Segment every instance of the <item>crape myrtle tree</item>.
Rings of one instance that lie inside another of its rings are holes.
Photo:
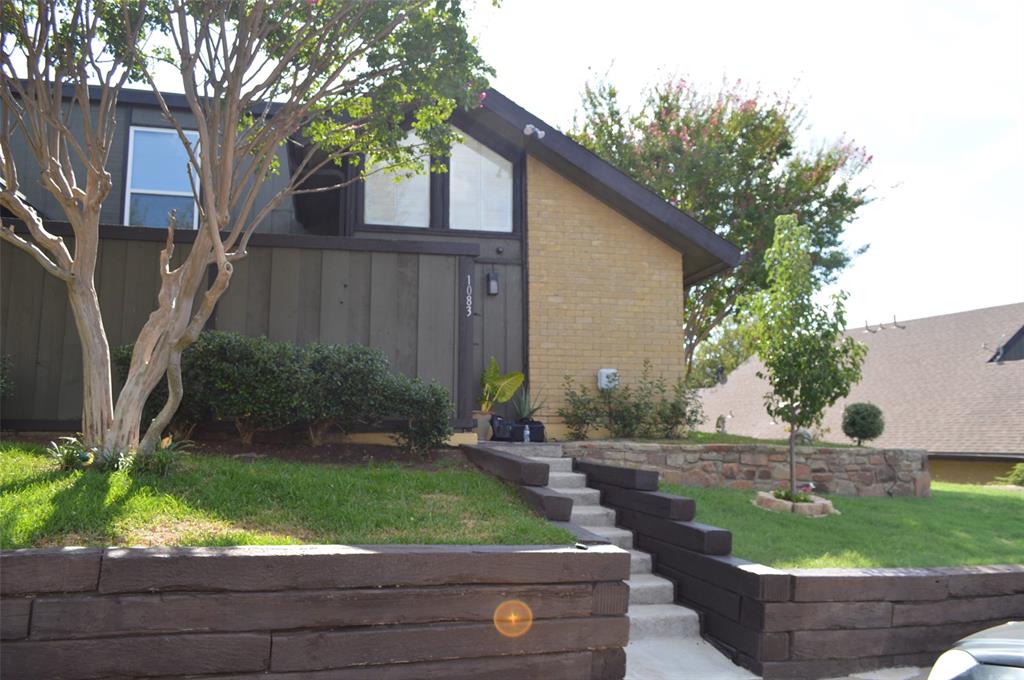
[[[787,98],[747,91],[740,82],[724,85],[717,94],[704,94],[678,78],[652,88],[639,111],[633,114],[619,105],[617,89],[606,81],[585,88],[582,99],[582,117],[574,122],[573,138],[746,252],[743,261],[727,275],[712,277],[690,287],[686,293],[684,358],[687,374],[694,363],[696,351],[724,321],[735,315],[744,296],[768,285],[764,256],[773,239],[775,217],[792,213],[809,228],[813,278],[828,283],[849,263],[852,256],[842,245],[843,229],[868,200],[867,188],[854,184],[857,176],[871,160],[863,149],[844,139],[809,150],[800,150],[797,137],[804,127],[804,112]]]
[[[234,263],[246,256],[249,239],[260,222],[289,196],[306,191],[328,191],[341,185],[311,187],[306,180],[327,164],[358,163],[369,155],[381,166],[416,171],[416,157],[445,154],[456,134],[445,122],[456,107],[477,105],[488,72],[466,30],[466,19],[459,0],[188,0],[52,0],[36,2],[0,0],[3,41],[0,56],[0,164],[3,174],[0,202],[21,224],[4,219],[0,236],[33,256],[47,272],[65,282],[82,349],[84,373],[83,439],[106,457],[125,451],[152,452],[181,400],[181,354],[196,338],[229,284]],[[116,104],[123,87],[133,81],[149,84],[166,120],[184,144],[199,219],[194,244],[178,265],[173,265],[175,216],[169,215],[166,243],[156,262],[161,279],[156,305],[136,339],[123,389],[114,398],[110,354],[95,284],[100,210],[113,185],[106,165],[118,122]],[[18,190],[23,178],[37,172],[42,186],[56,198],[74,234],[73,242],[53,234]],[[169,107],[157,84],[157,66],[170,64],[188,107],[185,117]],[[169,399],[142,432],[140,422],[146,397],[166,375]],[[258,200],[257,193],[264,180],[278,172],[286,150],[294,165],[281,190],[269,200]],[[38,168],[18,168],[11,148],[16,134],[25,142]],[[402,144],[410,124],[421,142],[414,146]],[[196,144],[190,144],[185,130],[196,130]]]
[[[773,244],[764,254],[767,288],[752,295],[745,302],[754,320],[751,327],[752,345],[765,367],[756,375],[769,383],[772,391],[765,395],[765,406],[770,416],[789,425],[789,460],[791,493],[796,494],[795,446],[797,429],[819,423],[825,410],[839,399],[848,395],[852,386],[860,380],[866,347],[845,334],[844,292],[833,295],[831,308],[817,303],[814,299],[819,287],[813,271],[811,230],[791,215],[777,218]]]

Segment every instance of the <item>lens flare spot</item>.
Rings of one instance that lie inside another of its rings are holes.
[[[493,621],[498,632],[507,637],[514,638],[520,637],[529,631],[532,626],[533,616],[531,609],[524,602],[517,600],[507,600],[498,605],[494,613]]]

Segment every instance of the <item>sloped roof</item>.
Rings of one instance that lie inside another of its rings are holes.
[[[739,248],[570,138],[524,109],[492,87],[487,92],[480,109],[463,115],[516,147],[524,149],[660,238],[685,254],[684,283],[688,286],[735,266],[740,262],[741,252]],[[542,138],[524,136],[523,131],[528,123],[544,131]]]
[[[926,449],[931,452],[970,453],[1000,453],[1024,455],[1024,360],[997,362],[990,361],[997,349],[1024,326],[1024,303],[1013,304],[902,322],[903,330],[888,324],[873,334],[862,329],[850,329],[846,333],[869,347],[860,384],[827,412],[822,425],[831,431],[824,438],[829,441],[848,442],[841,428],[842,411],[847,403],[867,401],[881,407],[885,420],[885,433],[870,443],[874,446]],[[786,437],[784,424],[772,425],[762,403],[768,384],[754,375],[763,367],[755,357],[732,371],[725,384],[701,391],[705,412],[712,427],[718,415],[734,414],[726,423],[728,433],[769,438]]]

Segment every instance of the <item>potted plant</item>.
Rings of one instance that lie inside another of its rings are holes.
[[[478,440],[487,441],[491,436],[491,411],[494,405],[508,402],[524,382],[524,375],[520,372],[510,372],[506,374],[502,374],[496,358],[492,356],[488,365],[481,377],[481,388],[480,409],[473,414],[477,424]]]
[[[513,441],[525,441],[525,428],[529,427],[529,441],[534,442],[545,442],[545,429],[542,422],[534,419],[535,415],[545,407],[545,401],[538,396],[535,401],[528,388],[524,388],[513,402],[513,407],[517,414],[517,423],[511,427],[511,437]]]

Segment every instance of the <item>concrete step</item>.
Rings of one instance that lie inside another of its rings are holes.
[[[563,456],[562,445],[558,443],[523,443],[501,442],[487,442],[487,445],[500,450],[528,457],[560,458]]]
[[[572,458],[551,458],[536,456],[530,456],[530,460],[547,464],[551,472],[572,472]]]
[[[600,499],[600,492],[594,489],[586,488],[571,488],[558,490],[558,493],[571,497],[574,503],[573,507],[590,506],[598,506]]]
[[[630,550],[631,560],[630,564],[631,568],[631,574],[644,574],[652,572],[652,562],[651,555],[647,553],[635,550]]]
[[[640,604],[630,606],[628,612],[630,623],[630,641],[659,637],[684,638],[699,639],[699,620],[696,612],[688,608],[673,604]]]
[[[655,637],[638,640],[631,639],[626,649],[626,671],[625,680],[757,680],[757,676],[734,664],[706,641],[698,639],[681,639],[674,637]]]
[[[580,473],[566,472],[550,472],[549,477],[549,487],[557,491],[566,488],[584,488],[586,485],[586,476]]]
[[[570,521],[582,526],[601,526],[614,527],[616,516],[615,511],[598,505],[584,506],[577,506],[574,504],[570,517]]]
[[[627,582],[630,588],[629,605],[671,604],[674,600],[674,586],[672,582],[659,576],[651,574],[632,574]]]
[[[613,544],[627,550],[633,549],[633,535],[631,531],[614,527],[606,526],[590,526],[580,525],[585,529],[593,533],[603,537]]]

